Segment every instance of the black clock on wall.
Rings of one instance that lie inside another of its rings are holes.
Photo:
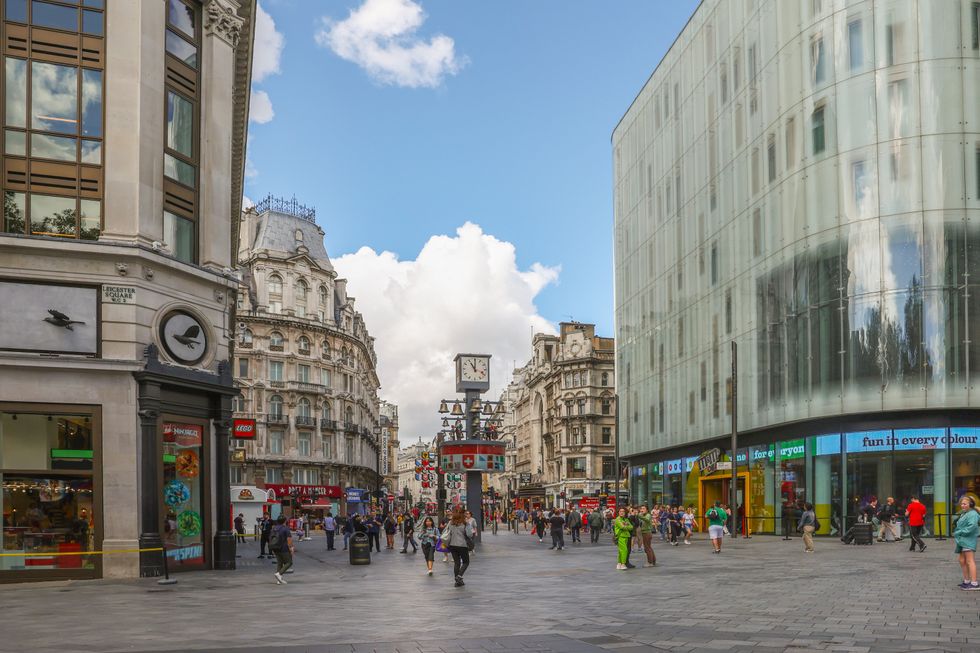
[[[167,314],[161,322],[160,331],[160,338],[165,351],[176,361],[186,365],[195,365],[203,359],[208,349],[208,331],[203,322],[193,315],[184,311],[176,310]]]

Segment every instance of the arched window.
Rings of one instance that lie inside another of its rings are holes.
[[[324,359],[330,359],[332,354],[329,342],[327,341],[323,341],[322,346],[322,355]]]
[[[319,300],[319,305],[324,308],[327,304],[327,291],[326,286],[320,285],[318,290]]]
[[[332,420],[332,407],[329,402],[325,402],[322,409],[323,419],[328,420]]]
[[[281,396],[277,395],[270,396],[269,405],[269,417],[282,417],[283,413],[283,400]]]
[[[298,340],[298,349],[302,352],[309,353],[311,344],[309,339],[305,336],[301,336]]]
[[[282,284],[282,278],[277,274],[271,274],[268,279],[268,290],[270,295],[280,295],[281,297],[283,287]]]
[[[345,411],[345,421],[348,423],[353,423],[354,419],[353,407],[348,406]]]
[[[305,398],[301,398],[297,404],[297,415],[301,417],[311,417],[312,413],[311,404],[309,400]]]
[[[308,284],[302,279],[298,279],[294,286],[294,296],[295,312],[298,317],[305,317],[308,298]]]
[[[284,339],[281,333],[274,331],[270,335],[270,346],[277,347],[284,347]]]
[[[245,329],[239,332],[239,343],[241,344],[250,346],[253,341],[253,334],[250,329]]]

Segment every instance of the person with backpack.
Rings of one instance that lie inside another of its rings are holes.
[[[797,531],[803,533],[804,553],[814,553],[813,542],[813,533],[820,527],[811,503],[805,503],[803,512],[801,516],[797,527]]]
[[[581,543],[580,535],[583,521],[582,519],[582,515],[579,511],[577,505],[568,513],[567,523],[573,543]]]
[[[720,554],[725,530],[725,524],[728,518],[728,514],[721,506],[721,501],[715,501],[714,506],[707,511],[706,515],[709,525],[708,529],[713,548],[713,553]]]
[[[335,550],[334,542],[335,534],[337,526],[337,522],[333,516],[331,511],[327,511],[323,521],[323,527],[326,535],[327,551],[331,551]]]
[[[588,522],[590,533],[590,539],[592,544],[598,543],[600,535],[603,529],[604,523],[604,518],[600,510],[597,506],[588,516]]]
[[[286,524],[286,519],[284,515],[280,515],[276,521],[276,525],[272,530],[269,543],[270,549],[275,556],[277,561],[277,569],[274,575],[277,584],[287,584],[282,575],[288,571],[293,565],[293,560],[292,556],[295,551],[292,538],[292,533],[290,529]]]
[[[411,514],[406,514],[402,520],[403,546],[399,553],[406,554],[408,545],[411,544],[413,548],[413,553],[417,553],[418,547],[414,535],[415,525],[415,521]]]
[[[274,523],[268,514],[264,514],[261,522],[260,523],[260,553],[258,557],[259,559],[263,559],[267,557],[273,557],[272,551],[269,547],[270,538]]]
[[[977,513],[975,499],[965,494],[959,501],[960,511],[954,518],[952,535],[956,543],[954,551],[958,554],[963,580],[959,587],[966,591],[975,591],[980,590],[980,585],[977,580],[977,572],[975,559],[978,537],[980,537],[980,514]]]
[[[613,522],[614,536],[617,546],[617,570],[625,570],[635,567],[629,563],[630,544],[634,527],[629,519],[625,508],[620,508],[618,516]]]

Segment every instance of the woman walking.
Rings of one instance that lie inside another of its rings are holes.
[[[975,558],[975,553],[977,546],[977,540],[980,535],[980,514],[977,513],[975,500],[971,497],[965,495],[960,501],[960,512],[954,519],[954,529],[952,534],[956,543],[955,550],[959,557],[959,562],[962,572],[963,582],[959,585],[960,589],[968,591],[980,590],[977,579],[977,572]]]
[[[624,570],[634,567],[629,564],[630,543],[633,530],[633,526],[627,516],[626,508],[619,508],[618,517],[613,521],[614,537],[617,545],[618,553],[618,557],[617,570]]]
[[[442,535],[444,542],[453,558],[454,565],[455,587],[464,587],[463,576],[470,563],[469,553],[470,538],[474,537],[474,532],[466,517],[465,511],[461,506],[457,506],[447,527]]]
[[[436,543],[438,532],[431,516],[426,516],[419,531],[419,537],[427,568],[427,574],[431,576],[433,573],[433,566]]]
[[[798,523],[797,531],[803,533],[804,553],[814,553],[813,542],[813,534],[815,531],[817,522],[812,503],[806,503],[802,514]]]

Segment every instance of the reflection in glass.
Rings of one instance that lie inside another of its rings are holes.
[[[176,259],[187,262],[194,262],[195,252],[194,222],[166,211],[164,211],[164,239]]]
[[[82,81],[82,136],[102,136],[102,71],[84,69]]]
[[[844,315],[846,320],[845,329],[848,338],[845,359],[845,378],[851,385],[870,390],[878,391],[881,383],[880,352],[882,337],[882,320],[880,300],[878,294],[847,298]]]
[[[882,285],[884,290],[906,290],[916,286],[921,286],[922,270],[922,227],[920,213],[909,216],[898,216],[881,219],[881,263]]]
[[[196,68],[197,64],[197,50],[195,46],[189,43],[174,32],[168,29],[166,35],[166,51],[189,66]]]
[[[100,12],[86,10],[82,12],[82,32],[86,34],[100,36],[103,34],[103,14]]]
[[[101,165],[102,161],[101,148],[101,141],[82,140],[81,147],[81,162],[89,164]]]
[[[82,199],[80,202],[81,215],[80,216],[80,238],[86,240],[97,240],[99,236],[101,228],[101,202],[96,200],[90,200]]]
[[[196,37],[195,18],[193,10],[188,6],[179,0],[168,0],[168,22],[180,30],[192,39]]]
[[[856,19],[848,23],[847,28],[849,53],[849,67],[851,71],[857,71],[862,67],[863,61],[862,24],[861,19]]]
[[[60,236],[75,237],[77,229],[76,203],[74,198],[69,198],[32,194],[30,198],[31,234],[45,236]]]
[[[32,1],[32,24],[39,26],[65,30],[74,32],[78,32],[78,10],[74,8],[51,4],[37,0]]]
[[[33,133],[31,136],[31,157],[42,158],[65,161],[76,161],[77,157],[77,142],[76,138],[51,136],[43,134]]]
[[[4,191],[4,220],[2,225],[3,231],[10,233],[24,233],[25,221],[25,194],[11,191]]]
[[[192,166],[168,154],[164,154],[164,172],[166,176],[178,182],[191,187],[195,187],[195,168]]]
[[[4,20],[25,23],[27,22],[27,4],[26,0],[5,0]]]
[[[77,133],[78,116],[77,111],[77,68],[34,61],[32,65],[31,104],[32,128],[45,131],[70,134]]]
[[[26,136],[25,132],[10,130],[6,130],[4,138],[4,151],[6,155],[26,156]]]
[[[26,127],[26,104],[27,100],[26,83],[26,61],[7,57],[5,61],[5,78],[4,82],[5,104],[5,122],[6,126]]]
[[[189,157],[193,157],[193,123],[194,119],[193,104],[183,97],[172,91],[168,91],[167,96],[167,147]]]

